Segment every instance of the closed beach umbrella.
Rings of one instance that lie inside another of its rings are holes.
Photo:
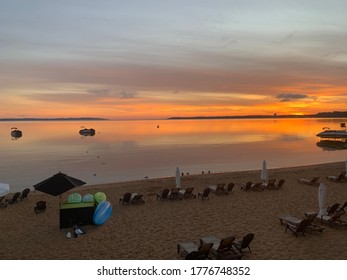
[[[325,184],[321,183],[320,184],[318,192],[318,197],[319,211],[318,216],[322,216],[327,215],[326,206],[326,196],[327,196],[326,192],[326,188]]]
[[[264,159],[262,166],[261,179],[263,183],[266,183],[268,179],[267,169],[266,165],[266,161]]]
[[[83,185],[87,183],[77,179],[69,176],[63,173],[60,172],[50,177],[43,181],[33,186],[35,190],[43,192],[51,195],[56,196],[60,195],[73,188]]]
[[[180,170],[178,166],[176,169],[176,188],[180,188],[181,187],[180,184]]]
[[[0,184],[0,197],[1,197],[9,193],[9,184],[1,183]]]

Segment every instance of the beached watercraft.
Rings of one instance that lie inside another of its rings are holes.
[[[21,131],[15,127],[12,127],[11,130],[11,136],[15,138],[19,138],[22,137],[22,131]]]
[[[95,135],[95,130],[92,128],[86,128],[83,126],[82,126],[80,131],[79,132],[80,135],[87,136],[91,136]]]

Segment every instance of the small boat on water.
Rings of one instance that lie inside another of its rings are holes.
[[[321,138],[327,138],[336,139],[338,138],[347,139],[347,130],[345,129],[336,130],[332,130],[329,128],[325,127],[322,132],[318,133],[319,134],[315,135]]]
[[[11,130],[11,136],[14,138],[18,138],[22,137],[22,131],[21,131],[15,127],[12,127]]]
[[[79,129],[79,134],[85,136],[91,136],[95,135],[95,130],[92,128],[86,128],[83,126],[82,126],[80,131]]]

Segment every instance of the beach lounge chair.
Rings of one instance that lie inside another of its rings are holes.
[[[252,184],[250,190],[253,191],[263,191],[265,189],[262,183],[263,182],[257,182],[259,183]]]
[[[119,204],[125,205],[126,204],[130,204],[131,196],[132,198],[132,193],[128,192],[124,194],[122,198],[119,199]]]
[[[338,176],[326,176],[326,178],[330,181],[337,182],[341,182],[345,180],[346,179],[345,174],[346,176],[346,171],[341,172]]]
[[[227,195],[228,193],[225,187],[225,183],[219,183],[215,186],[209,186],[210,190],[216,194],[219,195],[219,194],[223,194]]]
[[[340,204],[338,203],[334,203],[331,207],[327,207],[327,215],[330,216],[334,215],[337,211],[339,208]]]
[[[184,190],[181,190],[180,189],[179,194],[181,197],[186,199],[187,198],[196,198],[196,196],[197,195],[193,194],[194,187],[189,187]]]
[[[308,226],[310,221],[308,219],[304,219],[300,221],[299,224],[293,225],[295,224],[288,223],[286,227],[285,232],[286,233],[288,229],[293,232],[296,237],[298,237],[298,235],[297,234],[301,232],[303,235],[304,237],[305,235],[305,231]]]
[[[212,235],[211,236],[207,236],[200,239],[200,243],[202,244],[209,243],[213,243],[213,245],[210,251],[210,254],[212,258],[216,259],[218,255],[221,255],[227,253],[225,252],[230,252],[234,254],[235,255],[236,254],[232,247],[233,242],[235,241],[235,237],[232,236],[221,239],[218,238]]]
[[[166,188],[166,189],[163,190],[161,194],[157,193],[157,201],[158,199],[163,200],[168,200],[169,196],[170,190]]]
[[[228,193],[232,193],[233,189],[235,185],[233,182],[230,182],[227,187],[227,191]]]
[[[337,210],[340,211],[344,211],[344,209],[347,205],[347,201]]]
[[[275,185],[276,179],[269,179],[267,183],[263,183],[262,186],[266,189],[275,189],[276,187]]]
[[[172,188],[169,194],[169,199],[172,200],[178,199],[182,200],[182,196],[180,196],[179,190],[180,189],[175,187],[173,188]]]
[[[201,198],[202,200],[207,199],[209,199],[209,195],[210,191],[211,191],[209,187],[208,187],[204,189],[202,193],[199,192],[198,194],[198,198]]]
[[[309,220],[308,221],[307,229],[310,231],[316,231],[323,232],[324,228],[314,223],[314,221],[317,216],[317,212],[313,212],[309,214],[308,214],[305,219]],[[290,215],[279,216],[280,223],[287,226],[290,225],[294,227],[297,227],[303,219],[300,219]],[[285,232],[287,229],[286,227],[286,229]]]
[[[145,202],[143,199],[143,195],[141,194],[137,194],[131,199],[131,203],[134,204],[144,204]]]
[[[240,189],[244,191],[250,191],[252,186],[252,182],[250,181],[246,182],[248,183],[242,184]]]
[[[36,213],[45,212],[47,207],[46,203],[47,205],[46,201],[38,201],[37,203],[36,201],[36,206],[34,208],[34,212]]]
[[[20,200],[28,199],[28,195],[30,192],[30,190],[31,189],[27,188],[23,190],[19,197]]]
[[[310,180],[302,178],[299,178],[298,181],[299,183],[311,185],[317,186],[321,183],[318,182],[320,178],[321,177],[315,177]]]
[[[18,202],[19,197],[21,193],[19,192],[15,192],[17,193],[14,193],[12,198],[8,199],[7,198],[5,202],[8,203],[13,204]]]
[[[201,259],[211,259],[210,252],[211,249],[213,245],[213,243],[208,243],[202,244],[198,246],[192,241],[188,241],[186,242],[178,243],[177,246],[177,253],[179,254],[186,259],[196,259],[194,260]]]
[[[321,221],[322,225],[323,223],[333,227],[347,226],[347,221],[342,220],[341,218],[345,213],[345,211],[338,211],[340,212],[335,212],[335,214],[331,216],[321,216]]]
[[[277,190],[278,189],[282,188],[285,182],[285,180],[284,179],[280,179],[277,185],[276,186]]]
[[[233,246],[241,253],[239,254],[243,254],[242,250],[246,248],[248,248],[249,252],[252,253],[250,246],[250,244],[254,238],[254,234],[252,233],[248,233],[250,234],[245,235],[242,240],[236,241],[233,242]]]
[[[0,208],[2,208],[7,207],[7,203],[5,201],[4,203],[5,197],[6,196],[2,196],[1,198],[0,196]]]

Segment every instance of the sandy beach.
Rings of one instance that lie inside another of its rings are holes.
[[[175,178],[163,178],[99,185],[78,187],[64,194],[62,198],[52,196],[36,191],[31,191],[27,199],[0,209],[1,230],[0,235],[0,260],[39,259],[56,260],[65,259],[94,259],[98,260],[111,259],[158,259],[169,260],[182,259],[177,252],[177,243],[189,240],[198,243],[201,237],[212,235],[221,238],[234,235],[238,240],[248,233],[254,233],[255,237],[251,244],[252,254],[246,251],[243,260],[301,260],[305,259],[320,260],[347,259],[347,227],[335,228],[324,225],[325,231],[308,233],[297,237],[289,231],[285,234],[285,226],[281,225],[278,217],[287,214],[303,219],[305,211],[318,211],[318,187],[298,183],[298,178],[311,179],[317,175],[327,187],[327,206],[337,202],[343,204],[347,199],[347,181],[337,183],[326,180],[327,175],[337,175],[346,168],[343,162],[289,168],[268,169],[269,178],[284,179],[285,183],[282,189],[256,192],[243,192],[239,187],[248,181],[256,182],[260,181],[261,170],[212,174],[186,175],[181,178],[181,188],[194,187],[194,193],[201,192],[205,187],[219,183],[236,183],[233,192],[228,195],[217,195],[211,192],[208,200],[192,199],[165,201],[157,200],[157,194],[165,188],[175,187]],[[89,225],[85,226],[88,233],[77,238],[67,238],[66,235],[72,228],[59,229],[59,204],[71,193],[77,192],[81,195],[103,191],[113,208],[113,213],[109,220],[101,226]],[[122,205],[118,202],[125,192],[136,192],[144,195],[145,205]],[[40,200],[46,200],[48,208],[46,212],[37,214],[33,211],[35,203]],[[347,213],[342,218],[347,221]]]

